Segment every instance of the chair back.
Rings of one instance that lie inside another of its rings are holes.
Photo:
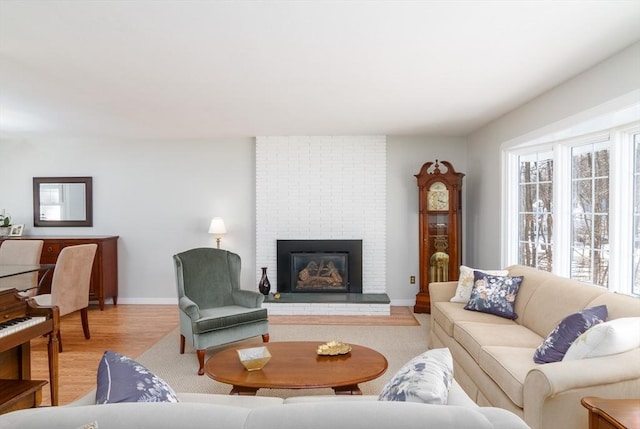
[[[51,304],[59,307],[60,316],[88,307],[89,299],[89,289],[94,258],[98,244],[85,244],[80,245],[64,247],[59,254],[54,271],[51,288]]]
[[[43,240],[5,240],[0,246],[0,264],[35,265],[40,263],[41,255],[43,244]],[[19,290],[25,290],[33,288],[34,292],[37,285],[38,272],[33,272],[15,276],[8,277],[0,279],[0,289],[15,288]]]
[[[174,255],[174,261],[176,269],[178,297],[186,296],[202,308],[212,308],[225,306],[233,304],[232,291],[240,289],[240,282],[241,260],[239,255],[225,250],[210,248],[196,248]]]

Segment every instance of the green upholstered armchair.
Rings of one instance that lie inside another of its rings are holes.
[[[241,259],[237,254],[224,250],[209,248],[195,248],[173,256],[176,270],[176,280],[179,302],[180,330],[180,353],[184,355],[185,337],[196,347],[199,364],[198,375],[204,375],[204,361],[206,350],[212,347],[261,335],[264,342],[269,342],[267,309],[261,308],[264,296],[258,292],[240,289],[240,279]]]

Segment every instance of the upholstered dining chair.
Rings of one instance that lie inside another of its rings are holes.
[[[0,264],[32,265],[36,265],[40,263],[41,255],[43,244],[43,240],[27,240],[5,240],[0,247]],[[38,277],[38,271],[32,273],[28,273],[0,279],[0,289],[17,288],[24,296],[33,296],[36,294]]]
[[[60,252],[57,259],[53,275],[50,294],[37,295],[34,298],[39,305],[58,305],[60,317],[81,310],[81,321],[85,338],[90,339],[88,320],[89,290],[92,270],[97,244],[85,244],[64,247]],[[62,342],[60,330],[58,333],[59,351],[62,352]]]
[[[212,347],[261,335],[263,342],[269,342],[267,309],[261,307],[264,296],[258,292],[240,289],[241,259],[239,255],[225,250],[210,248],[195,248],[173,256],[176,272],[176,279],[179,302],[180,334],[180,353],[184,354],[186,338],[195,346],[199,364],[198,375],[204,375],[204,361],[206,350]]]

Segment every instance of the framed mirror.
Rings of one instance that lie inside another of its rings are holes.
[[[92,177],[33,177],[33,203],[34,227],[92,227]]]

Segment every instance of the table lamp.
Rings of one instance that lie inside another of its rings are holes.
[[[227,230],[223,219],[220,217],[214,217],[211,222],[208,233],[216,235],[217,248],[220,249],[220,243],[222,235],[226,234]]]

